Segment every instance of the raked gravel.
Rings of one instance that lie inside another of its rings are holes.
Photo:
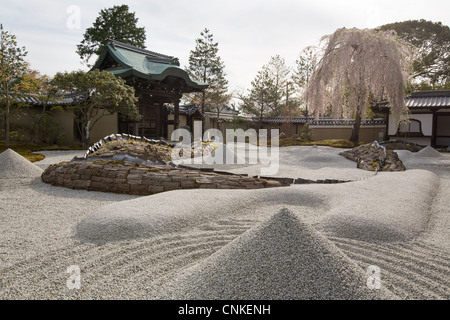
[[[265,300],[276,299],[288,300],[303,299],[337,299],[341,300],[376,299],[395,299],[396,297],[385,288],[371,290],[367,285],[367,278],[364,271],[321,234],[309,225],[300,221],[297,216],[287,209],[283,208],[267,220],[248,231],[209,257],[192,267],[187,269],[161,288],[161,298],[166,299],[198,300],[211,299]]]
[[[41,151],[37,152],[45,156],[46,157],[42,160],[37,162],[34,164],[45,170],[50,164],[54,164],[59,163],[65,161],[69,161],[73,159],[75,157],[82,157],[85,155],[86,151],[82,150],[65,150],[51,151],[47,151],[43,150],[45,151]]]
[[[248,280],[261,297],[277,298],[287,297],[350,298],[392,298],[388,292],[352,294],[332,280],[315,279],[310,282],[300,282],[312,270],[309,264],[301,264],[301,252],[307,252],[308,261],[318,261],[314,251],[300,245],[298,252],[294,243],[279,230],[308,241],[320,252],[333,252],[324,256],[326,263],[318,265],[325,278],[328,272],[352,284],[370,264],[381,267],[383,287],[400,299],[450,299],[449,218],[448,204],[450,173],[450,155],[432,158],[404,153],[408,171],[396,173],[380,173],[374,177],[339,160],[327,161],[342,149],[289,147],[280,151],[280,169],[289,171],[292,166],[295,175],[305,173],[302,178],[317,178],[327,173],[336,172],[333,178],[347,175],[342,170],[364,180],[336,185],[299,185],[268,190],[196,190],[174,191],[143,197],[66,189],[45,184],[38,178],[0,179],[0,299],[158,299],[163,288],[188,288],[202,278],[214,283],[223,273],[211,273],[211,261],[223,261],[222,271],[233,272],[234,261],[243,273],[259,264],[260,270],[252,275],[256,277],[271,273],[271,267],[284,268],[275,259],[265,258],[261,252],[264,243],[272,255],[298,261],[304,277],[297,279],[294,273],[278,274],[285,290],[270,281],[266,288],[262,278]],[[211,298],[232,296],[253,297],[241,283],[235,283],[233,288],[226,287],[223,296],[210,286],[205,287]],[[79,265],[82,277],[81,290],[70,290],[66,285],[69,265]],[[42,168],[50,163],[71,159],[75,153],[47,153]],[[359,265],[358,276],[335,270],[331,266],[348,266],[349,261]],[[292,214],[273,216],[283,208],[290,210]],[[317,160],[316,164],[303,163],[310,155]],[[238,250],[227,249],[234,239]],[[209,273],[202,273],[200,266],[206,266]],[[265,239],[261,230],[271,230]],[[276,252],[284,244],[288,245],[284,251]],[[240,274],[233,274],[234,279],[242,278]],[[266,241],[258,245],[258,238]],[[244,237],[246,229],[251,236]],[[268,288],[274,289],[271,297]],[[290,229],[284,222],[289,221]]]

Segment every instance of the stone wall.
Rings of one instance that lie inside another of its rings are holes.
[[[204,188],[213,189],[252,189],[287,186],[290,184],[282,181],[250,177],[243,175],[222,174],[214,172],[205,172],[198,170],[190,170],[183,168],[176,168],[165,165],[147,165],[116,161],[104,161],[64,162],[48,166],[41,176],[45,183],[74,189],[142,195],[149,195],[170,190]]]

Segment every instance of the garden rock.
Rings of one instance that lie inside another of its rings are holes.
[[[357,168],[369,171],[402,171],[406,170],[406,169],[403,163],[399,158],[397,153],[392,150],[385,150],[386,156],[384,159],[384,152],[378,147],[378,143],[372,143],[356,147],[338,154],[348,159],[357,163]]]

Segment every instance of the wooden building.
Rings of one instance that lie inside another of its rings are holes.
[[[180,68],[180,64],[177,58],[150,51],[116,41],[110,39],[106,44],[101,55],[92,69],[106,70],[125,80],[127,84],[133,87],[138,98],[138,106],[142,119],[138,121],[131,121],[118,116],[118,132],[153,138],[165,137],[170,139],[169,126],[173,129],[180,128],[180,100],[184,93],[200,92],[209,86],[190,78],[186,71]],[[174,107],[168,113],[164,108],[164,104],[170,104]],[[167,117],[171,112],[174,117]]]
[[[179,105],[179,128],[185,128],[192,132],[193,132],[194,128],[200,125],[200,127],[205,118],[205,116],[201,111],[199,106],[195,104],[189,104],[185,105]],[[175,113],[175,105],[169,104],[164,106],[164,113],[165,111],[164,119],[167,119],[169,123],[167,127],[167,139],[170,140],[172,133],[175,129],[175,127],[170,121],[174,119]]]
[[[416,91],[406,98],[406,105],[410,111],[409,120],[401,123],[390,114],[386,103],[376,105],[371,108],[376,112],[385,114],[387,119],[386,130],[388,139],[399,139],[408,141],[423,145],[430,145],[440,147],[445,147],[450,146],[450,90],[436,90],[432,91]]]

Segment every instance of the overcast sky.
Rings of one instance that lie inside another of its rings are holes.
[[[219,54],[224,62],[231,90],[239,92],[250,88],[250,83],[264,64],[268,62],[271,56],[278,54],[285,58],[287,65],[293,67],[300,51],[309,45],[318,45],[320,38],[342,27],[372,28],[388,23],[419,19],[423,19],[450,25],[450,0],[378,0],[374,1],[362,0],[296,0],[160,0],[116,1],[94,0],[48,0],[44,1],[30,0],[2,0],[0,20],[5,29],[16,35],[20,46],[25,46],[29,53],[27,58],[32,68],[50,76],[60,71],[87,70],[76,53],[76,45],[80,43],[86,28],[90,27],[102,9],[122,4],[128,4],[131,12],[135,12],[139,19],[138,26],[144,26],[147,36],[146,47],[150,50],[178,57],[183,68],[187,66],[190,50],[194,49],[196,40],[204,28],[208,28],[214,36],[214,40],[219,43]],[[76,18],[79,11],[79,25]]]

